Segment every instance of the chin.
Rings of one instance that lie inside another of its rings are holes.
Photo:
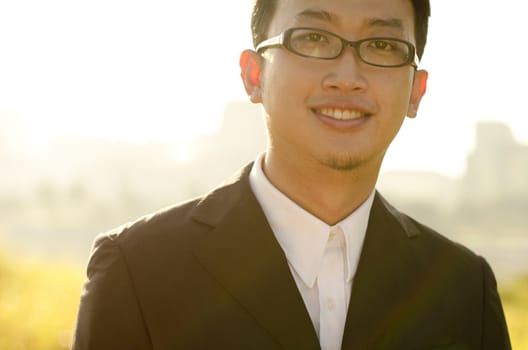
[[[366,164],[366,160],[359,157],[347,156],[329,156],[325,158],[320,162],[325,166],[334,170],[343,171],[351,171],[356,169]]]
[[[359,154],[355,152],[343,152],[326,154],[319,158],[321,164],[328,168],[339,171],[353,171],[362,168],[367,168],[373,171],[379,171],[385,154],[385,150],[368,154]]]

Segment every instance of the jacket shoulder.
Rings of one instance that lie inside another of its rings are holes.
[[[131,241],[163,233],[163,232],[174,231],[178,226],[182,226],[189,222],[191,212],[196,206],[200,199],[198,198],[167,207],[146,215],[100,234],[95,238],[94,247],[101,241],[109,241],[115,244],[124,244]]]
[[[133,247],[156,242],[160,244],[168,240],[172,243],[184,243],[188,240],[192,240],[196,234],[212,227],[228,213],[235,203],[252,194],[249,184],[248,177],[252,164],[249,164],[228,178],[220,185],[204,195],[167,207],[110,230],[97,236],[94,242],[94,248],[102,241],[109,241],[121,246]]]
[[[480,265],[482,258],[477,254],[467,247],[449,238],[445,235],[395,208],[384,199],[383,197],[379,196],[380,201],[404,232],[409,240],[411,245],[415,248],[415,252],[425,260],[429,260],[433,257],[438,256],[442,256],[447,259],[458,260],[462,263],[471,263]]]

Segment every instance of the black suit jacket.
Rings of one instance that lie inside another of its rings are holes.
[[[127,349],[320,349],[317,336],[284,256],[249,185],[249,166],[226,184],[203,197],[165,210],[97,238],[87,268],[87,278],[80,302],[73,349]],[[493,274],[485,260],[395,210],[380,195],[376,194],[350,300],[343,341],[342,349],[488,349],[493,350],[510,349],[506,326]]]

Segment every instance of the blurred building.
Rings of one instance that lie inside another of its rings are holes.
[[[197,195],[209,190],[218,185],[237,170],[255,159],[257,155],[265,150],[266,142],[266,132],[260,106],[246,102],[230,102],[225,108],[220,128],[214,133],[197,138],[194,143],[193,159],[188,164],[188,180],[190,187],[197,191],[193,194]]]
[[[506,125],[496,122],[478,123],[476,129],[476,145],[472,153],[468,156],[466,172],[463,179],[463,185],[461,189],[461,194],[465,203],[469,203],[484,205],[491,203],[518,202],[525,202],[528,198],[528,146],[519,144],[514,139],[510,129]]]
[[[15,147],[20,135],[6,131],[0,132],[0,208],[0,239],[23,250],[76,259],[83,261],[96,234],[165,206],[200,195],[212,189],[241,167],[252,161],[266,146],[265,123],[259,106],[246,102],[234,102],[226,106],[219,130],[195,139],[193,144],[141,144],[122,141],[87,138],[61,138],[29,154]],[[475,148],[468,158],[466,174],[459,179],[431,172],[400,171],[381,174],[377,186],[381,193],[400,209],[422,222],[458,240],[467,233],[490,239],[490,244],[479,250],[491,257],[495,251],[508,253],[509,261],[499,257],[494,261],[506,261],[505,271],[514,266],[528,266],[524,252],[517,254],[508,248],[496,249],[496,233],[500,231],[502,242],[507,235],[527,237],[523,242],[528,243],[528,146],[517,144],[507,126],[498,123],[481,123],[477,125]],[[174,154],[185,154],[192,148],[191,155],[182,162]],[[12,117],[0,114],[0,120],[13,121]],[[470,238],[470,246],[475,247],[474,239]],[[512,248],[523,246],[516,241]]]

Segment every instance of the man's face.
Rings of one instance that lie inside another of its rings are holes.
[[[386,150],[398,131],[406,114],[414,117],[421,97],[425,91],[426,71],[417,71],[411,66],[392,68],[370,66],[360,61],[355,51],[350,47],[334,61],[302,57],[282,48],[270,48],[265,51],[261,60],[257,60],[259,77],[255,80],[251,96],[252,102],[261,102],[265,110],[270,141],[269,151],[282,158],[305,162],[316,162],[335,169],[349,169],[366,164],[380,165]],[[388,37],[406,40],[414,44],[414,12],[410,0],[280,0],[268,32],[268,37],[272,37],[291,27],[308,27],[326,30],[353,41],[369,37]]]

